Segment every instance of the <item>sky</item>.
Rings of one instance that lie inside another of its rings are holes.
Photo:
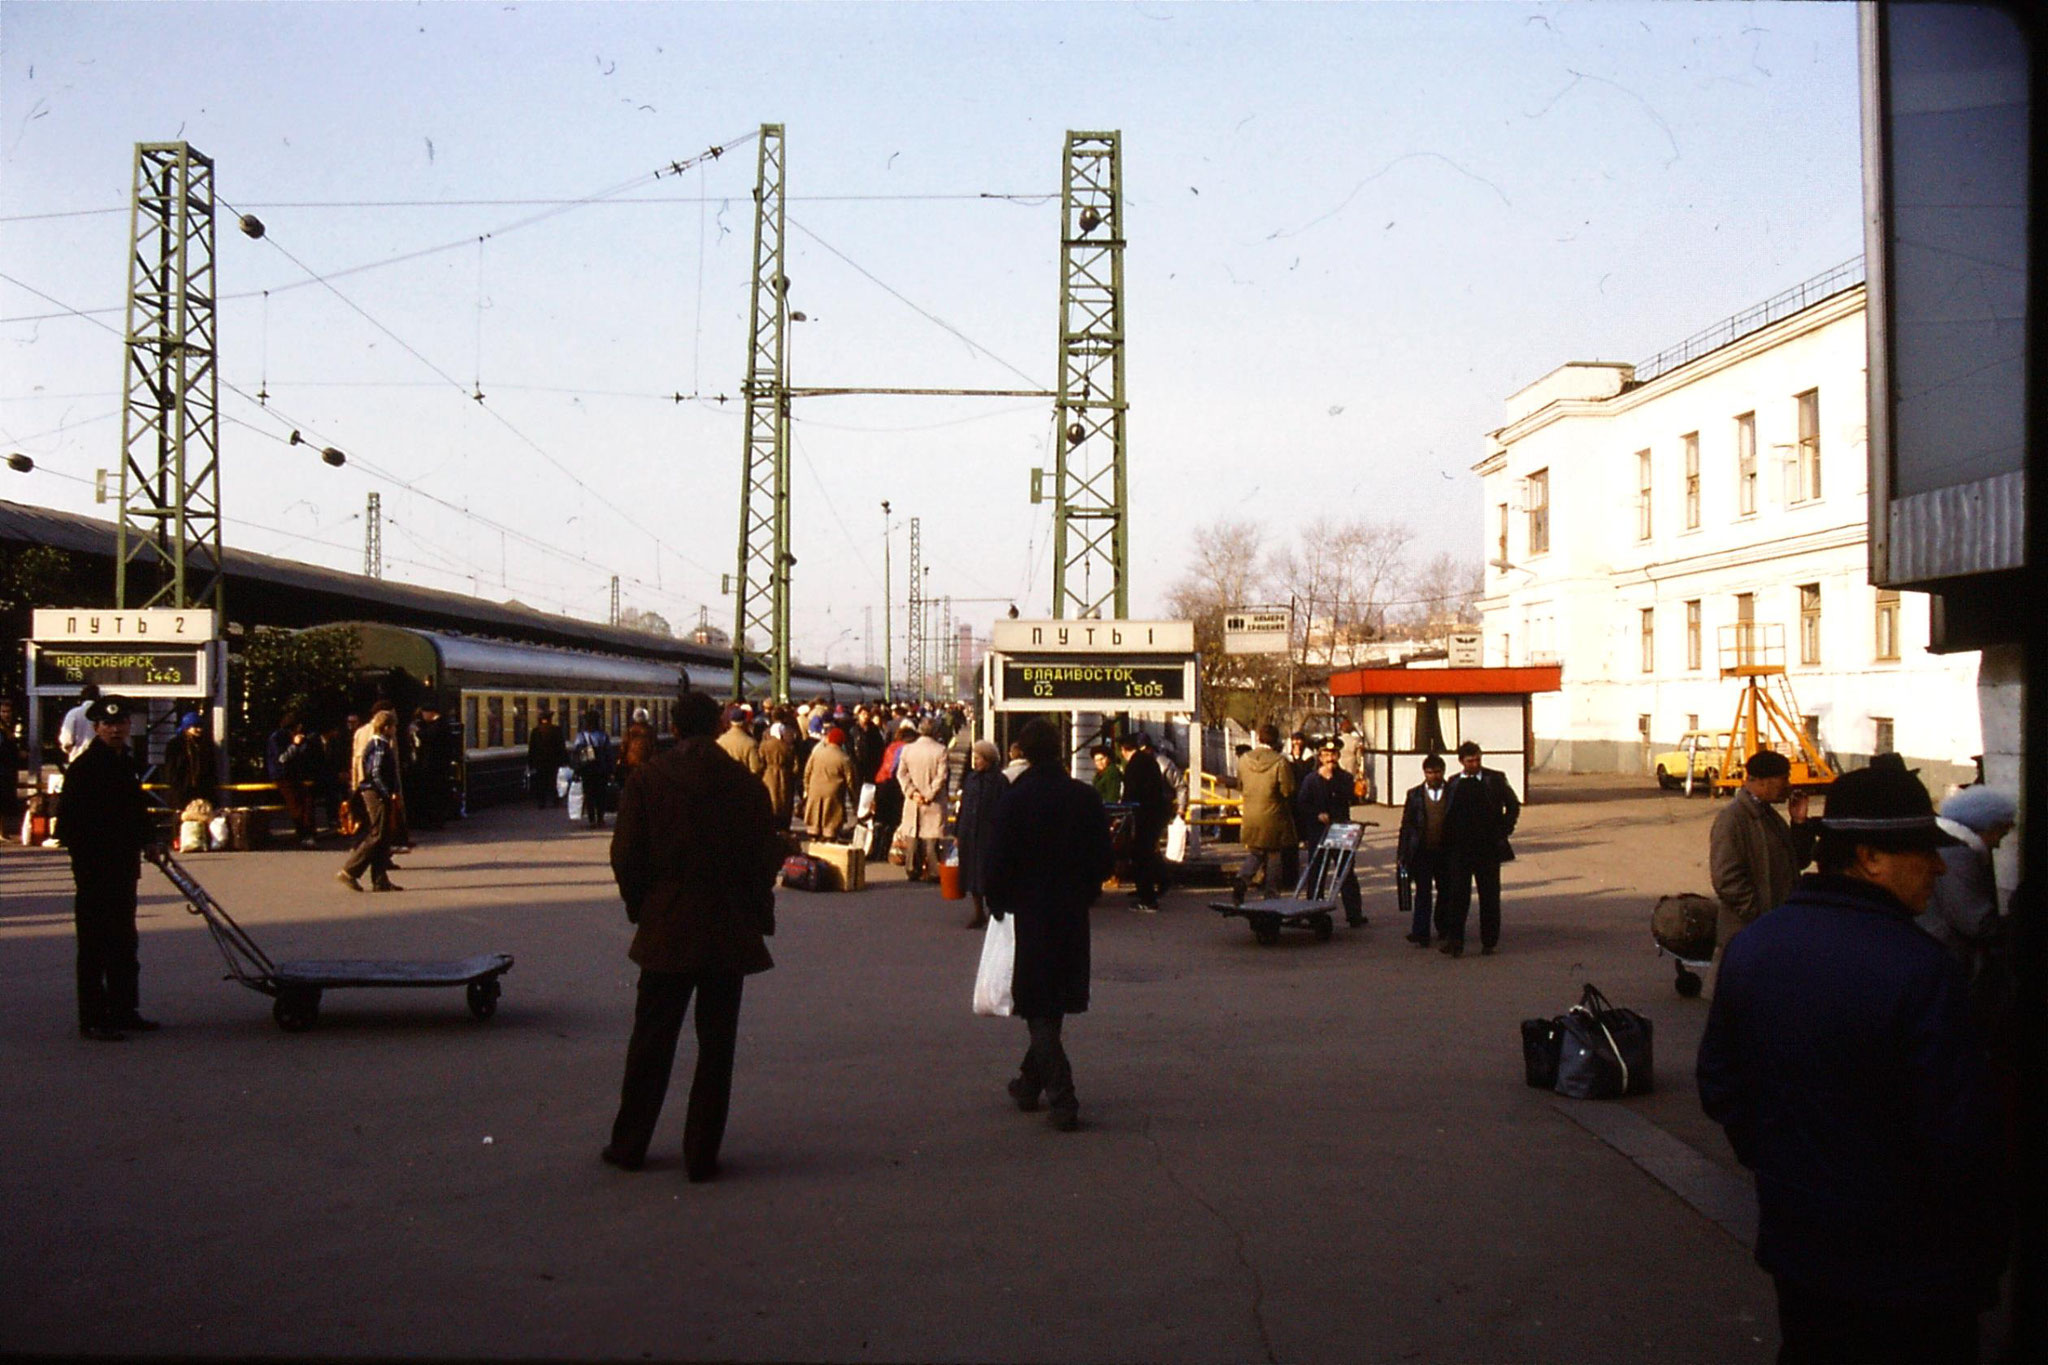
[[[184,139],[216,164],[223,498],[228,543],[359,571],[366,494],[381,495],[387,577],[604,620],[614,573],[626,607],[731,627],[720,578],[735,569],[757,128],[784,125],[794,385],[1049,389],[1057,383],[1059,182],[1066,130],[1119,130],[1125,181],[1131,614],[1159,615],[1195,528],[1227,516],[1258,521],[1275,544],[1314,515],[1394,520],[1414,530],[1419,552],[1483,557],[1476,461],[1508,395],[1569,360],[1638,360],[1862,250],[1854,6],[1838,4],[111,4],[4,3],[0,22],[0,443],[35,457],[33,474],[0,473],[0,497],[93,515],[94,470],[116,468],[133,144]],[[892,505],[895,656],[902,659],[908,517],[918,517],[927,586],[981,631],[1008,607],[1048,615],[1050,507],[1029,504],[1029,470],[1050,463],[1051,404],[1038,399],[823,397],[796,401],[792,463],[793,641],[798,658],[837,665],[881,658],[885,498]],[[338,471],[282,439],[294,428],[350,454]],[[236,212],[263,219],[263,241],[233,230]]]

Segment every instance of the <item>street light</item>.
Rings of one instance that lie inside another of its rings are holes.
[[[319,454],[324,462],[333,467],[342,467],[346,462],[346,455],[336,447],[328,446],[320,449]],[[310,443],[302,436],[301,432],[295,429],[290,434],[287,444],[293,446]]]
[[[889,519],[891,506],[888,500],[882,500],[881,505],[885,520],[884,561],[884,674],[883,681],[884,701],[893,703],[893,666],[892,651],[893,639],[890,621],[891,609],[891,532]]]
[[[13,452],[7,458],[7,463],[10,468],[18,472],[25,473],[31,472],[34,468],[34,461],[29,455],[19,452]]]

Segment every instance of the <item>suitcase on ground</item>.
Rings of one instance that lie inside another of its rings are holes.
[[[824,865],[826,870],[826,889],[837,891],[859,891],[864,889],[866,853],[860,846],[813,840],[804,846],[805,854]]]
[[[229,832],[228,847],[234,851],[254,851],[262,848],[267,844],[269,829],[269,811],[253,808],[231,808],[226,812]]]
[[[821,891],[827,889],[828,867],[821,859],[805,854],[794,854],[784,859],[780,876],[780,884],[787,889],[807,891]]]

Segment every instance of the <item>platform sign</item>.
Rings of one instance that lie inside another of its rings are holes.
[[[1193,662],[1146,662],[1101,658],[1031,661],[1004,658],[999,669],[997,703],[999,709],[1028,710],[1076,710],[1115,712],[1135,709],[1179,711],[1191,709],[1194,693]]]
[[[125,610],[94,608],[46,608],[33,611],[30,639],[42,644],[127,642],[139,645],[202,646],[215,637],[214,614],[206,609],[157,609]]]
[[[102,692],[131,696],[203,696],[209,692],[205,646],[174,648],[103,645],[32,644],[28,658],[28,686],[42,695],[75,695],[86,683],[97,685]]]
[[[1181,620],[1057,619],[1053,620],[998,620],[992,624],[990,647],[992,652],[1022,655],[1048,654],[1192,654],[1195,648],[1193,622]]]
[[[1226,614],[1223,623],[1224,653],[1231,654],[1288,653],[1292,632],[1292,613],[1285,608],[1236,611]]]

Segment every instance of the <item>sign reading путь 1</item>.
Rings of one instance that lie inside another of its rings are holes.
[[[1134,702],[1152,706],[1186,702],[1187,670],[1183,664],[1109,663],[1025,663],[1005,659],[1002,666],[1002,699],[1014,703],[1029,699],[1048,702],[1079,703],[1113,710]]]
[[[998,620],[992,625],[990,650],[1006,654],[1080,653],[1187,654],[1195,652],[1193,622],[1166,620]]]

